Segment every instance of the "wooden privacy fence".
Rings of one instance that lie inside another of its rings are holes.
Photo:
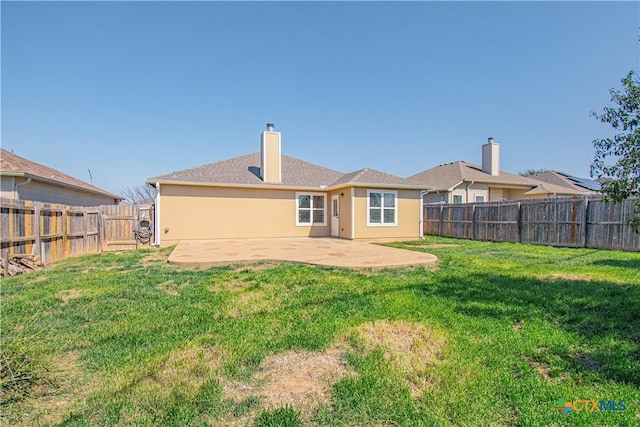
[[[20,254],[38,254],[44,262],[51,262],[78,255],[107,251],[128,250],[151,244],[152,239],[140,239],[139,224],[144,220],[153,221],[153,209],[149,206],[121,205],[107,205],[92,207],[80,207],[0,198],[0,241],[2,256]]]
[[[635,233],[628,220],[634,214],[634,200],[628,200],[622,203],[606,203],[601,195],[581,198],[571,197],[463,204],[424,205],[424,234],[478,240],[516,242],[571,247],[581,247],[635,251],[640,251],[640,234]]]

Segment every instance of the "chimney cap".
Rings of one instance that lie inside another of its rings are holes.
[[[266,125],[267,129],[267,131],[273,131],[275,127],[275,124],[271,123],[267,123]]]
[[[489,137],[488,139],[488,143],[494,143],[494,139],[493,137]]]

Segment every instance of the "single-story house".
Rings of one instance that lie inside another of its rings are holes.
[[[261,133],[260,151],[245,155],[151,178],[146,181],[157,189],[156,210],[156,244],[169,245],[183,240],[225,238],[265,238],[317,236],[362,240],[395,240],[420,238],[422,234],[421,194],[427,187],[410,180],[368,168],[346,174],[281,154],[281,133],[268,123],[267,130]]]
[[[602,185],[597,181],[586,178],[576,177],[562,172],[554,171],[546,171],[544,172],[538,172],[530,177],[543,182],[572,189],[585,195],[598,194]]]
[[[14,199],[27,200],[76,206],[91,206],[120,204],[122,197],[110,193],[102,189],[49,167],[32,161],[17,155],[4,149],[0,149],[0,197]]]
[[[482,164],[478,165],[462,161],[457,161],[437,166],[426,170],[409,177],[412,181],[431,187],[423,196],[424,203],[464,203],[496,201],[564,196],[584,195],[579,190],[510,173],[500,170],[500,145],[489,137],[487,144],[482,145]]]

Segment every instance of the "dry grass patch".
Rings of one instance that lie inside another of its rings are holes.
[[[525,362],[533,369],[538,372],[538,373],[544,380],[549,381],[554,381],[550,374],[550,368],[545,364],[537,361],[528,357],[524,357]]]
[[[260,400],[262,409],[270,409],[290,405],[304,417],[310,416],[318,405],[330,403],[332,387],[342,378],[355,373],[348,367],[344,357],[344,353],[339,347],[334,347],[322,352],[298,352],[290,351],[272,356],[266,359],[249,382],[225,382],[224,387],[225,394],[237,402],[241,402],[252,396],[256,397]]]
[[[9,403],[3,407],[0,419],[0,425],[26,426],[41,425],[57,425],[61,423],[68,412],[77,402],[81,401],[89,394],[89,390],[83,384],[78,352],[69,352],[53,360],[49,368],[49,378],[39,382],[34,386],[30,395],[25,401],[17,403]],[[28,407],[28,412],[22,409]]]
[[[432,385],[428,371],[431,365],[442,358],[441,350],[446,343],[444,334],[421,324],[403,321],[378,321],[371,323],[363,324],[356,329],[356,333],[362,341],[365,352],[370,352],[378,348],[383,350],[385,359],[389,361],[393,369],[399,373],[406,385],[410,388],[412,397],[417,397],[426,389]]]
[[[164,282],[157,285],[157,289],[167,294],[174,296],[178,296],[181,291],[189,285],[188,281],[180,284],[176,284],[173,280],[169,280]]]
[[[190,389],[199,389],[205,381],[211,378],[217,373],[224,358],[224,354],[221,349],[215,348],[199,346],[172,352],[164,363],[156,372],[152,377],[153,381],[160,383],[165,386],[169,387],[183,386]]]
[[[228,303],[229,308],[227,312],[228,316],[232,318],[239,318],[260,313],[271,313],[280,310],[282,305],[281,300],[277,293],[273,291],[274,286],[262,284],[259,289],[243,290],[238,290],[233,293],[233,297]],[[254,283],[248,283],[242,286],[248,287],[254,285]]]
[[[57,295],[61,300],[63,305],[67,304],[70,300],[78,298],[82,295],[81,294],[78,290],[74,289],[70,289],[68,290],[60,291]]]
[[[595,280],[592,276],[588,274],[562,273],[557,273],[555,274],[548,275],[541,277],[541,280],[552,281],[585,281],[589,282]]]
[[[448,248],[459,247],[462,245],[458,244],[428,244],[426,245],[422,245],[420,246],[421,248],[432,249]]]
[[[254,280],[243,280],[239,278],[234,278],[226,282],[220,283],[210,286],[208,289],[213,292],[220,292],[227,291],[233,293],[242,292],[258,283]]]
[[[152,264],[160,262],[167,262],[168,258],[168,256],[165,252],[161,250],[156,250],[158,251],[153,251],[141,258],[140,262],[143,266],[144,265]]]

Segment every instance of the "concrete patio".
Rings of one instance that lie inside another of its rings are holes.
[[[218,265],[251,263],[268,261],[301,263],[308,264],[354,268],[377,268],[431,265],[437,263],[437,258],[431,254],[388,247],[368,243],[332,238],[279,238],[275,239],[226,239],[181,241],[168,258],[169,263],[184,266],[197,266],[206,267]]]

